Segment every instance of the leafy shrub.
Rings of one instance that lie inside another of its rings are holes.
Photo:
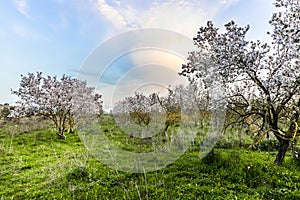
[[[279,148],[279,142],[277,140],[273,139],[269,140],[263,140],[259,143],[256,145],[255,145],[253,149],[255,150],[266,151],[277,151]]]
[[[218,141],[215,147],[217,148],[226,149],[230,149],[236,147],[244,148],[248,148],[250,144],[245,142],[239,141],[241,140],[233,140],[222,140]]]

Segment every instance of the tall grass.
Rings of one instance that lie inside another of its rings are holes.
[[[282,166],[276,166],[272,164],[273,157],[263,150],[257,151],[252,151],[245,148],[239,148],[232,146],[225,148],[220,142],[211,154],[201,160],[198,156],[197,142],[182,156],[172,164],[163,169],[148,173],[135,174],[116,171],[104,165],[87,152],[78,135],[69,133],[66,140],[59,140],[51,127],[22,133],[12,127],[0,128],[0,199],[300,199],[300,167],[291,158],[290,153]],[[108,134],[119,135],[113,131]],[[110,131],[113,125],[106,128]],[[272,151],[271,155],[277,153]],[[122,136],[119,141],[123,141]]]

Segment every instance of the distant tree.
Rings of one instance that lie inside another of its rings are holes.
[[[170,125],[175,125],[180,123],[181,119],[181,114],[182,102],[181,95],[183,88],[183,86],[177,86],[174,88],[168,88],[168,94],[164,96],[159,98],[157,94],[157,96],[160,104],[164,110],[166,114],[166,118],[164,131],[166,132]]]
[[[125,106],[128,110],[130,118],[133,122],[141,126],[146,126],[148,125],[150,121],[151,103],[151,99],[148,97],[140,93],[134,93],[136,94],[131,97],[126,97],[124,101],[123,102],[122,106]]]
[[[170,126],[178,126],[182,124],[182,122],[186,123],[187,121],[194,122],[194,125],[197,126],[199,122],[202,124],[203,115],[208,109],[208,103],[207,94],[203,88],[198,85],[192,80],[191,83],[187,85],[179,85],[169,86],[167,94],[162,95],[158,95],[156,92],[151,95],[156,99],[166,115],[164,130],[162,131],[166,132]]]
[[[151,119],[151,114],[155,113],[156,112],[161,112],[162,110],[159,106],[157,97],[154,93],[148,96],[147,96],[142,93],[135,93],[134,95],[127,97],[126,97],[122,100],[116,103],[114,107],[114,113],[117,114],[124,113],[129,116],[129,121],[136,124],[140,126],[146,126],[150,123]]]
[[[142,93],[136,93],[133,95],[125,98],[114,105],[113,112],[114,118],[119,125],[127,132],[131,133],[132,136],[140,136],[139,134],[143,135],[142,133],[147,131],[154,134],[159,133],[165,138],[167,137],[167,132],[170,127],[181,126],[183,121],[186,125],[194,122],[193,126],[198,126],[199,121],[202,123],[201,119],[203,111],[207,111],[207,96],[200,87],[194,83],[192,83],[186,86],[182,85],[169,86],[167,94],[152,93],[148,96]]]
[[[101,95],[94,93],[94,88],[88,87],[86,82],[63,75],[59,80],[56,76],[52,77],[51,76],[43,77],[41,72],[37,72],[37,74],[29,73],[28,76],[21,76],[20,86],[18,90],[11,92],[20,97],[20,101],[17,102],[18,106],[14,109],[14,113],[11,115],[24,116],[30,113],[32,113],[45,116],[52,120],[55,125],[57,134],[59,138],[65,138],[64,133],[69,122],[70,123],[74,123],[74,115],[79,112],[85,112],[84,108],[94,109],[95,114],[102,113],[102,106]]]
[[[10,105],[6,103],[6,104],[3,105],[0,111],[0,117],[1,117],[0,119],[6,120],[10,119],[9,118],[10,113],[13,108],[12,106],[8,106]]]
[[[182,67],[182,75],[203,80],[206,86],[210,87],[213,82],[218,81],[223,87],[227,98],[229,111],[235,114],[238,120],[236,122],[240,123],[249,118],[259,122],[260,127],[258,132],[262,137],[272,132],[280,143],[277,156],[274,163],[280,165],[283,161],[286,153],[291,142],[299,135],[300,109],[300,0],[275,0],[275,6],[280,10],[274,14],[269,22],[273,28],[273,33],[268,33],[272,38],[272,44],[264,44],[260,41],[250,41],[246,40],[246,34],[249,30],[249,26],[244,27],[238,27],[234,21],[225,24],[226,32],[221,34],[210,20],[205,27],[201,27],[194,41],[200,51],[190,53],[187,64]]]
[[[113,110],[113,114],[118,124],[127,132],[133,136],[142,137],[148,137],[150,132],[154,132],[160,129],[162,123],[164,119],[164,115],[157,98],[156,94],[152,94],[148,96],[141,93],[136,93],[133,95],[125,98],[115,104]]]

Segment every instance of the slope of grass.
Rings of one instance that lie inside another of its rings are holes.
[[[267,152],[255,152],[243,149],[215,149],[213,153],[200,161],[197,152],[191,149],[187,152],[174,163],[165,168],[158,171],[144,174],[133,174],[115,171],[107,167],[87,153],[84,146],[76,134],[67,134],[67,140],[58,140],[52,129],[39,130],[26,133],[13,133],[6,129],[0,129],[0,199],[300,199],[300,167],[287,156],[283,166],[274,166],[272,162],[275,156],[269,156]]]

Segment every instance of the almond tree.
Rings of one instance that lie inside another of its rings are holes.
[[[134,123],[140,126],[147,126],[150,122],[150,113],[153,112],[152,104],[153,105],[155,104],[150,97],[144,95],[144,94],[140,93],[136,93],[132,96],[126,97],[122,100],[116,103],[114,107],[114,113],[116,116],[122,114],[123,122],[126,117],[126,123]]]
[[[152,94],[148,96],[141,93],[135,93],[134,95],[126,97],[122,100],[118,102],[114,105],[113,112],[114,118],[117,124],[129,134],[132,136],[145,138],[155,134],[157,130],[158,131],[162,129],[165,116],[161,107],[158,101],[156,94]]]
[[[94,109],[96,114],[102,111],[102,106],[101,95],[94,93],[94,88],[88,87],[86,82],[63,75],[59,80],[56,76],[52,77],[51,76],[43,77],[41,72],[37,72],[37,74],[30,73],[26,76],[21,75],[20,88],[12,93],[20,97],[20,99],[17,103],[18,105],[14,110],[14,115],[23,116],[30,112],[36,114],[45,116],[52,120],[56,128],[56,133],[59,138],[65,138],[64,133],[69,122],[70,123],[74,123],[74,114],[80,112],[85,112],[83,105],[89,105],[90,109]]]
[[[280,144],[276,158],[274,163],[280,165],[283,161],[286,153],[291,142],[294,141],[300,132],[299,126],[300,118],[300,26],[300,4],[299,0],[276,0],[274,5],[279,11],[273,15],[269,22],[273,28],[272,33],[268,32],[272,39],[272,44],[266,44],[259,41],[249,41],[245,39],[250,26],[240,27],[233,21],[225,24],[226,31],[222,33],[209,21],[205,27],[200,28],[197,35],[194,40],[199,49],[197,52],[191,52],[188,59],[190,61],[182,67],[182,75],[202,80],[208,88],[216,81],[215,77],[217,74],[218,81],[223,87],[226,94],[229,109],[231,113],[235,113],[238,117],[237,123],[240,123],[249,117],[259,121],[260,127],[258,132],[262,137],[270,133],[274,134]]]
[[[200,121],[201,125],[203,122],[203,115],[207,114],[208,106],[208,95],[201,85],[197,84],[194,80],[191,80],[189,85],[183,86],[185,85],[176,85],[168,88],[168,93],[161,97],[157,97],[161,106],[164,110],[166,114],[165,132],[170,125],[180,124],[182,117],[190,116],[188,118],[193,121],[196,127]]]

